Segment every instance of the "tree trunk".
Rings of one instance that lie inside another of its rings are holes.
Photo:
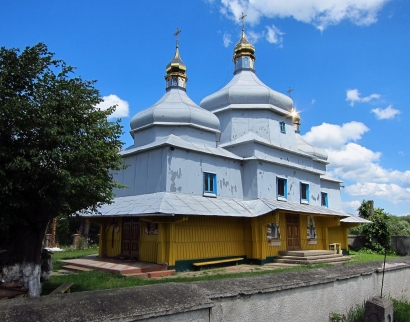
[[[29,225],[17,225],[15,224],[10,226],[10,238],[6,246],[5,244],[0,251],[0,279],[6,282],[17,282],[28,290],[28,294],[33,297],[40,297],[41,289],[41,285],[40,281],[41,273],[41,256],[42,244],[48,221],[33,223]]]

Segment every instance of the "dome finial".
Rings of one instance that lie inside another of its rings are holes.
[[[242,14],[240,18],[238,19],[241,20],[242,20],[242,38],[244,35],[244,29],[245,31],[244,27],[244,23],[245,17],[248,15],[245,15],[242,11]]]
[[[176,38],[176,49],[174,57],[170,63],[166,67],[166,74],[165,78],[166,82],[166,90],[169,90],[171,88],[178,88],[186,90],[186,83],[188,79],[186,75],[186,67],[181,58],[179,52],[179,41],[178,37],[181,31],[178,27],[174,35]]]
[[[176,36],[176,48],[180,47],[179,46],[178,40],[178,36],[181,32],[182,31],[178,28],[177,28],[175,33],[174,34],[175,38]]]
[[[254,46],[250,43],[246,37],[245,32],[244,21],[246,16],[242,11],[242,14],[238,20],[242,20],[242,34],[240,39],[235,46],[234,51],[234,55],[233,60],[235,64],[235,70],[234,75],[243,70],[249,70],[254,72],[254,61],[256,58],[254,54],[255,50]]]

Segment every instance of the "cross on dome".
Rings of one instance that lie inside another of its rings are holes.
[[[240,18],[238,19],[241,20],[242,20],[242,32],[244,32],[244,23],[245,17],[247,17],[247,15],[245,15],[242,11],[242,14]]]
[[[176,36],[176,46],[177,48],[179,44],[178,41],[178,36],[181,32],[182,31],[178,28],[177,28],[175,33],[174,34],[175,38]]]

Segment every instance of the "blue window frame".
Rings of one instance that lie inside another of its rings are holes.
[[[216,196],[216,174],[204,172],[204,193],[215,194]]]
[[[301,185],[301,192],[300,190],[301,196],[301,202],[309,203],[309,184],[305,183],[302,182]]]
[[[286,199],[287,193],[287,179],[277,177],[277,196],[278,198],[282,198]]]
[[[282,121],[278,124],[280,124],[280,132],[282,133],[286,133],[285,123]]]
[[[328,207],[328,194],[324,192],[321,192],[321,206],[326,207]]]

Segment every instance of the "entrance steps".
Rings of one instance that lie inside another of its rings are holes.
[[[343,262],[352,259],[348,256],[344,256],[341,254],[335,254],[334,251],[322,250],[294,250],[292,251],[279,251],[279,256],[275,261],[276,263],[297,264],[314,264],[325,263],[334,264]]]
[[[66,264],[62,269],[68,271],[77,272],[83,272],[97,270],[113,274],[122,275],[128,277],[155,278],[172,275],[175,273],[175,270],[168,270],[167,265],[160,265],[152,263],[141,262],[135,261],[121,262],[96,258],[85,258],[65,260],[60,260]]]

